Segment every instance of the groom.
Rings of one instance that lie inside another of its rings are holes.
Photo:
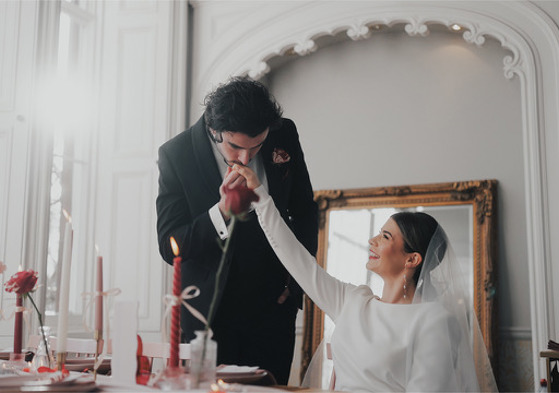
[[[163,144],[159,150],[159,192],[156,203],[159,248],[163,259],[171,265],[173,258],[169,240],[172,235],[178,243],[182,260],[182,288],[193,285],[200,289],[200,296],[187,301],[206,317],[214,289],[216,272],[222,252],[219,244],[229,236],[227,225],[230,218],[224,206],[223,188],[245,183],[245,179],[227,168],[235,164],[250,166],[267,188],[281,214],[298,238],[312,254],[316,254],[318,225],[317,208],[295,125],[292,121],[281,117],[282,110],[263,84],[246,78],[234,78],[220,86],[206,97],[204,114],[195,125]],[[218,345],[218,364],[258,366],[271,372],[279,384],[287,385],[294,349],[296,312],[302,305],[302,291],[277,259],[258,223],[253,211],[246,220],[236,225],[232,244],[233,249],[223,271],[216,315],[211,327]],[[181,313],[182,341],[190,341],[194,336],[194,331],[203,329],[203,324],[183,307]]]

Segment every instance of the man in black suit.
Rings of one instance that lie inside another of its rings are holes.
[[[206,96],[204,114],[195,125],[163,144],[159,150],[159,193],[157,199],[157,227],[160,252],[166,262],[172,264],[173,256],[169,240],[172,235],[178,243],[183,262],[181,268],[183,288],[195,284],[200,290],[200,295],[188,302],[207,317],[215,283],[215,277],[222,251],[219,244],[228,236],[227,223],[230,218],[224,208],[223,188],[243,184],[245,179],[229,169],[234,164],[249,166],[268,189],[283,217],[298,238],[312,254],[316,254],[318,225],[317,208],[295,125],[292,121],[281,117],[282,110],[263,84],[246,78],[234,78]],[[237,224],[232,242],[233,251],[224,268],[217,311],[211,327],[218,345],[218,364],[231,364],[255,366],[269,370],[280,384],[287,384],[294,350],[296,312],[302,305],[302,291],[277,259],[252,212],[246,220]],[[181,313],[182,340],[189,342],[194,336],[194,331],[203,329],[203,324],[182,306]]]

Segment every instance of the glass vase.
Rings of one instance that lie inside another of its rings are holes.
[[[216,375],[217,342],[213,340],[211,331],[204,331],[195,331],[196,337],[190,342],[191,346],[190,377],[191,388],[208,388],[211,384],[215,383]]]
[[[38,330],[39,336],[39,342],[32,361],[32,368],[37,370],[41,367],[54,368],[55,362],[53,355],[50,349],[50,345],[48,340],[50,333],[50,327],[46,326],[39,326]]]

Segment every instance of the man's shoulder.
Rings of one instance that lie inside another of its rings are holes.
[[[297,131],[295,124],[291,119],[287,118],[282,118],[281,126],[276,129],[272,130],[269,135],[274,139],[290,139],[298,136]]]
[[[280,130],[284,130],[287,132],[297,132],[295,123],[294,122],[294,121],[288,118],[282,118],[282,122],[281,125]]]
[[[188,135],[190,131],[190,128],[179,133],[172,137],[161,145],[161,147],[166,148],[166,149],[178,144],[183,143],[187,138],[188,140]]]
[[[192,145],[193,136],[195,133],[199,133],[203,131],[203,126],[199,121],[189,128],[181,132],[165,142],[160,146],[160,150],[163,151],[172,152],[176,150],[184,151],[184,149]]]

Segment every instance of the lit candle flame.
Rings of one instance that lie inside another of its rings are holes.
[[[179,248],[174,238],[174,237],[171,236],[170,239],[171,247],[174,255],[177,256],[179,255]]]
[[[67,221],[71,223],[72,221],[72,219],[69,213],[64,209],[63,210],[63,214],[65,217]]]
[[[212,383],[211,386],[211,392],[217,392],[222,393],[226,392],[227,388],[229,388],[229,384],[225,383],[222,379],[220,379],[216,382],[218,383]]]

